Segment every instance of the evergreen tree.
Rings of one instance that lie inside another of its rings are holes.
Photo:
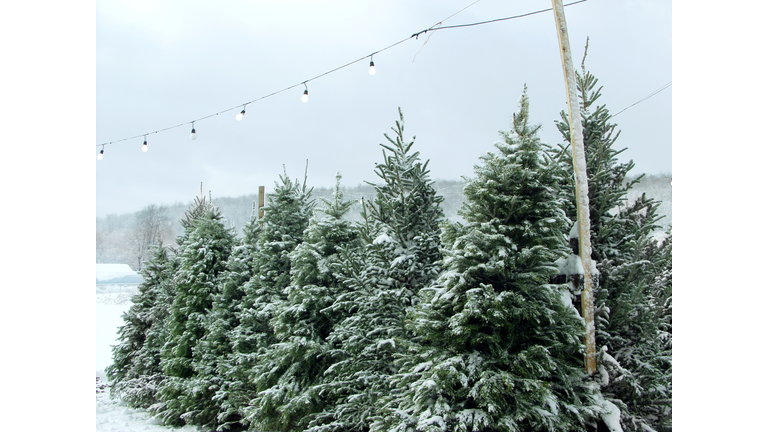
[[[577,75],[587,167],[591,229],[592,257],[599,272],[599,282],[595,294],[596,316],[596,340],[599,348],[598,369],[602,375],[603,395],[621,409],[621,420],[624,431],[662,430],[671,425],[671,346],[668,352],[657,336],[665,316],[665,300],[657,295],[656,281],[665,264],[654,265],[660,257],[654,235],[660,217],[657,213],[660,203],[643,195],[635,202],[627,202],[628,192],[643,176],[627,182],[627,174],[634,166],[634,162],[619,163],[617,156],[626,149],[618,150],[612,148],[620,135],[606,106],[597,104],[602,88],[597,86],[597,78],[585,69],[582,61],[582,72]],[[568,118],[563,111],[558,127],[566,141],[552,154],[563,172],[573,171]],[[566,176],[570,181],[563,189],[570,204],[567,208],[570,216],[575,219],[575,196],[572,176]],[[671,314],[668,332],[671,340]],[[671,279],[668,292],[671,297]],[[671,252],[671,238],[668,246]]]
[[[539,127],[528,123],[529,101],[525,90],[520,101],[520,111],[513,116],[512,129],[496,147],[498,151],[481,156],[482,164],[475,166],[476,178],[468,179],[464,191],[466,199],[460,212],[467,224],[446,226],[443,241],[448,247],[444,261],[445,271],[435,283],[421,292],[423,300],[409,317],[409,326],[415,330],[418,343],[410,357],[403,357],[399,375],[395,377],[399,391],[390,403],[390,414],[376,428],[397,431],[551,431],[582,430],[598,412],[596,387],[583,373],[583,322],[574,308],[567,287],[549,284],[556,259],[568,254],[565,235],[569,222],[562,209],[563,201],[558,195],[559,179],[555,170],[545,162],[537,134]]]
[[[172,299],[172,263],[167,250],[161,243],[154,250],[150,260],[145,263],[141,271],[143,281],[138,288],[138,293],[132,299],[132,307],[122,316],[125,323],[119,330],[119,344],[113,347],[113,363],[105,371],[112,382],[111,395],[120,398],[130,406],[136,408],[146,408],[156,402],[156,391],[164,377],[160,364],[160,349],[165,341],[164,322],[168,313],[169,300]]]
[[[239,316],[242,312],[242,301],[245,294],[244,285],[254,276],[253,257],[256,250],[260,228],[255,202],[250,219],[243,229],[243,235],[233,248],[221,279],[221,289],[214,297],[212,308],[206,323],[206,335],[203,340],[206,345],[205,359],[211,372],[215,378],[211,379],[211,386],[215,386],[215,394],[213,401],[218,409],[216,421],[217,430],[223,431],[239,425],[241,421],[240,407],[248,403],[248,398],[243,398],[248,384],[246,377],[237,375],[236,360],[232,347],[233,332],[240,324]]]
[[[312,415],[309,424],[311,430],[345,430],[366,431],[379,416],[378,409],[390,392],[390,377],[397,372],[393,361],[409,347],[412,335],[404,326],[406,314],[417,302],[417,292],[432,282],[439,274],[440,252],[439,225],[443,218],[440,200],[428,176],[427,163],[421,164],[418,152],[410,152],[415,140],[405,141],[402,111],[393,131],[394,137],[385,135],[390,145],[382,144],[384,161],[376,165],[376,173],[383,182],[375,186],[377,198],[368,207],[361,233],[362,245],[358,250],[345,249],[339,274],[349,291],[337,298],[333,308],[346,317],[335,326],[328,339],[332,347],[333,363],[326,371],[324,382],[316,387],[326,402],[323,410]]]
[[[273,193],[267,195],[267,202],[264,207],[264,217],[259,221],[260,227],[256,248],[253,254],[253,275],[243,288],[244,293],[237,314],[239,322],[232,335],[232,368],[229,374],[242,384],[229,390],[230,410],[237,410],[244,424],[250,424],[249,416],[252,410],[246,403],[256,396],[256,383],[259,377],[257,368],[268,348],[276,342],[271,320],[287,297],[285,290],[290,282],[291,267],[290,254],[303,240],[303,234],[309,223],[314,207],[314,201],[310,200],[311,190],[306,187],[306,171],[303,185],[292,181],[284,171]]]
[[[187,232],[180,246],[179,266],[174,276],[175,294],[168,321],[168,339],[161,351],[161,366],[167,378],[159,389],[159,402],[151,407],[152,411],[161,417],[164,423],[173,425],[190,424],[211,425],[218,411],[213,403],[214,391],[210,384],[212,372],[206,361],[206,346],[202,341],[206,333],[206,320],[212,306],[214,297],[219,289],[219,275],[223,272],[234,241],[231,231],[225,227],[220,213],[217,208],[209,206],[202,215],[192,219]]]
[[[325,204],[321,214],[314,217],[304,233],[304,239],[289,256],[291,267],[291,283],[286,290],[287,298],[275,312],[271,323],[274,330],[276,343],[269,346],[257,365],[256,372],[259,393],[253,402],[251,413],[252,423],[258,430],[283,431],[303,430],[306,426],[307,415],[317,410],[323,400],[314,386],[319,383],[331,361],[329,346],[326,339],[339,319],[339,313],[332,310],[333,301],[346,290],[334,273],[338,270],[340,258],[339,248],[356,242],[358,234],[351,222],[343,219],[354,201],[345,201],[340,186],[341,175],[337,174],[332,200],[321,199]]]

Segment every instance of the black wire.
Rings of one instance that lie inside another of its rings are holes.
[[[442,26],[437,28],[425,30],[420,33],[425,33],[428,31],[434,31],[446,29],[459,28],[467,27],[486,24],[508,20],[520,18],[529,16],[549,11],[550,11],[554,8],[550,8],[541,10],[520,15],[480,22],[465,24],[449,26]],[[581,3],[588,1],[589,0],[581,0],[566,4],[563,6],[565,7]]]
[[[413,38],[418,39],[419,34],[425,34],[430,31],[453,28],[467,27],[524,17],[552,10],[552,8],[510,17],[481,22],[451,26],[442,26],[442,22],[452,17],[471,6],[479,1],[478,0],[430,27],[379,50],[343,65],[301,82],[258,98],[248,102],[239,104],[235,106],[198,119],[172,126],[152,132],[144,133],[131,137],[98,144],[97,147],[122,142],[151,134],[155,134],[213,117],[270,97],[289,90],[337,71],[364,60],[386,50],[390,49]],[[563,6],[569,6],[585,2],[588,0],[580,0]]]
[[[630,108],[646,100],[660,92],[664,90],[672,85],[671,81],[660,88],[651,93],[643,98],[612,115],[611,117],[614,117],[625,111]]]

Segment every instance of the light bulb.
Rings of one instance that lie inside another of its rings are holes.
[[[376,71],[373,60],[372,62],[371,60],[370,64],[369,73],[371,75],[375,75]]]
[[[301,98],[302,102],[306,103],[308,100],[308,90],[305,90]]]
[[[142,146],[142,150],[143,152],[147,152],[148,148],[146,139],[145,139]]]
[[[245,115],[245,109],[243,109],[240,113],[236,115],[236,119],[237,121],[241,121],[242,120],[244,115]]]
[[[103,156],[104,150],[102,149],[97,156],[98,161],[103,159]]]
[[[197,135],[195,131],[194,126],[191,131],[191,135],[190,136],[191,140],[196,140],[197,136]]]

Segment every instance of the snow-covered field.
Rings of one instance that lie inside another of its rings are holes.
[[[130,299],[135,289],[125,289],[118,287],[113,287],[104,293],[96,293],[95,316],[95,355],[96,377],[95,423],[97,431],[109,431],[132,432],[136,431],[161,432],[173,431],[178,432],[197,432],[201,430],[197,427],[187,426],[180,428],[173,428],[162,426],[159,420],[150,417],[146,411],[141,409],[132,409],[120,401],[111,399],[109,395],[108,383],[103,369],[112,363],[111,356],[111,345],[116,344],[118,328],[123,325],[122,314],[130,308],[131,304]]]

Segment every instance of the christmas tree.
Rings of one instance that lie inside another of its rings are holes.
[[[602,91],[595,76],[586,70],[582,61],[582,72],[577,75],[587,168],[590,212],[592,255],[600,276],[595,295],[596,317],[596,340],[598,347],[598,370],[601,374],[603,395],[621,409],[621,423],[624,431],[671,430],[671,279],[663,276],[664,271],[671,273],[671,236],[661,248],[656,238],[659,202],[643,196],[633,202],[628,202],[627,193],[643,176],[628,181],[627,174],[635,167],[632,161],[620,163],[617,156],[627,149],[617,150],[614,146],[620,134],[606,106],[597,103]],[[566,113],[561,113],[562,121],[557,124],[566,142],[551,153],[564,173],[572,167],[569,126]],[[570,217],[575,217],[575,201],[573,184],[567,182],[562,189],[569,204],[566,208]],[[659,331],[669,335],[663,340],[659,339]]]
[[[496,147],[498,152],[484,155],[464,190],[466,201],[460,212],[467,225],[454,224],[446,228],[443,239],[446,245],[445,270],[434,284],[421,292],[423,300],[409,317],[409,326],[415,330],[419,344],[400,366],[401,372],[395,379],[400,390],[389,404],[389,416],[376,428],[401,431],[549,431],[582,430],[598,413],[596,386],[583,373],[583,348],[584,324],[571,302],[570,294],[565,286],[550,284],[550,277],[557,272],[552,262],[568,253],[565,235],[569,221],[562,210],[563,202],[558,193],[561,180],[544,159],[537,133],[539,127],[529,124],[529,100],[524,90],[520,104],[520,111],[513,116],[512,129]]]
[[[175,295],[168,319],[168,338],[161,350],[161,366],[167,378],[159,389],[159,402],[151,407],[153,412],[161,417],[165,424],[179,425],[185,423],[207,425],[215,421],[217,410],[212,401],[214,393],[210,385],[211,373],[206,356],[207,345],[202,341],[206,333],[206,321],[211,309],[214,297],[220,288],[219,278],[224,269],[235,239],[230,230],[225,227],[218,209],[209,205],[203,214],[194,218],[188,226],[186,235],[180,246],[179,264],[174,277]]]
[[[164,344],[166,335],[164,325],[173,296],[173,288],[171,281],[173,274],[173,265],[167,249],[162,244],[156,246],[150,259],[144,265],[141,271],[143,281],[138,288],[138,293],[132,299],[132,306],[123,316],[125,323],[119,330],[119,344],[113,347],[113,363],[104,370],[112,382],[111,393],[113,397],[118,397],[130,406],[137,408],[146,408],[156,402],[156,392],[164,377],[160,362],[160,349]]]
[[[405,317],[417,302],[417,292],[432,282],[439,273],[440,253],[439,225],[443,218],[439,198],[428,175],[427,163],[421,164],[418,152],[411,152],[414,140],[405,140],[403,115],[400,111],[400,118],[393,129],[395,136],[384,135],[390,144],[382,144],[384,161],[376,165],[376,172],[383,183],[375,185],[376,197],[373,203],[367,203],[360,234],[362,243],[358,249],[345,249],[339,275],[347,286],[348,292],[338,297],[332,307],[346,317],[334,327],[327,339],[332,347],[333,362],[325,373],[325,380],[317,386],[317,392],[327,401],[322,411],[311,415],[309,430],[366,430],[376,421],[380,405],[390,393],[390,377],[397,373],[394,361],[411,344],[412,334],[404,328]]]
[[[358,232],[345,217],[354,201],[345,201],[340,186],[341,176],[337,174],[336,183],[331,200],[322,199],[325,207],[310,222],[304,234],[304,240],[289,256],[291,264],[291,283],[286,289],[287,298],[275,312],[271,323],[274,329],[276,343],[269,346],[257,365],[256,370],[258,393],[253,402],[250,419],[255,427],[261,430],[293,431],[305,429],[309,413],[317,411],[321,405],[322,399],[315,387],[322,379],[324,373],[331,362],[330,349],[326,339],[341,315],[331,307],[338,296],[347,290],[335,274],[340,264],[340,248],[357,242]]]
[[[308,225],[314,208],[314,201],[310,200],[311,189],[306,188],[306,172],[304,183],[292,182],[286,172],[276,184],[274,192],[267,195],[263,218],[259,220],[259,234],[253,254],[253,275],[243,287],[244,294],[237,306],[237,318],[239,322],[232,332],[231,343],[232,369],[228,372],[239,384],[228,391],[231,412],[237,411],[242,418],[243,424],[249,424],[252,410],[249,404],[256,395],[257,387],[255,383],[259,378],[258,370],[269,347],[277,342],[271,320],[287,298],[285,291],[290,282],[291,268],[290,254],[303,240],[304,232]]]

